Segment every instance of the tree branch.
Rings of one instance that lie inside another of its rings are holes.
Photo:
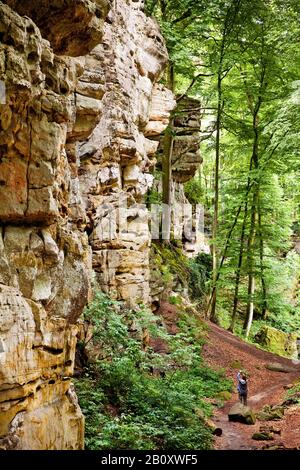
[[[191,8],[190,8],[185,12],[178,18],[177,18],[174,20],[172,22],[173,25],[178,23],[182,21],[190,16],[192,12]]]
[[[177,103],[181,101],[187,94],[195,84],[200,77],[207,77],[214,76],[214,74],[207,74],[199,73],[193,78],[190,84],[184,93],[181,95],[176,99]]]

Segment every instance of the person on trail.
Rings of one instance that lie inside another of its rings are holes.
[[[239,371],[237,375],[238,383],[237,388],[239,396],[239,399],[242,404],[246,406],[247,405],[248,385],[248,381],[246,375],[240,371]]]

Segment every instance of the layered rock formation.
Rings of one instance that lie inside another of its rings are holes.
[[[100,90],[106,90],[101,102],[100,120],[89,137],[83,136],[86,121],[76,130],[83,142],[77,146],[77,154],[80,161],[80,182],[86,210],[89,218],[89,228],[91,245],[93,252],[93,267],[96,273],[96,277],[102,288],[118,299],[149,302],[149,249],[150,239],[148,223],[148,211],[142,203],[144,196],[152,184],[152,176],[150,170],[154,163],[153,158],[159,143],[147,138],[157,135],[164,130],[168,123],[170,110],[176,105],[172,93],[160,85],[153,85],[159,78],[162,68],[167,62],[167,54],[163,40],[155,24],[137,8],[133,10],[132,6],[117,2],[116,8],[110,12],[104,31],[102,43],[96,47],[86,59],[85,69],[77,88],[85,96],[80,98],[91,110]],[[115,45],[112,53],[111,44]]]
[[[195,176],[197,170],[202,162],[202,158],[200,152],[201,105],[200,101],[190,97],[185,96],[179,101],[174,119],[174,129],[175,135],[174,140],[172,162],[172,176],[174,181],[178,183],[183,183],[188,181]]]
[[[120,299],[147,301],[149,296],[149,242],[148,215],[145,207],[139,205],[152,181],[149,172],[157,146],[150,138],[160,133],[167,126],[170,110],[175,106],[172,94],[156,83],[167,60],[166,50],[157,25],[140,11],[141,2],[116,0],[111,5],[104,0],[8,1],[0,3],[0,79],[6,86],[6,103],[0,106],[0,449],[79,449],[83,447],[83,419],[71,382],[73,370],[78,318],[91,293],[90,285],[96,271],[96,282]],[[130,208],[118,210],[126,199]]]
[[[180,272],[186,261],[182,255],[192,258],[201,253],[210,253],[209,245],[204,232],[204,217],[203,208],[199,205],[191,204],[185,195],[184,183],[192,179],[195,175],[202,161],[200,153],[201,104],[198,100],[183,95],[178,101],[177,106],[173,113],[173,123],[172,180],[170,185],[171,213],[171,237],[180,248],[178,251],[165,249],[154,245],[152,250],[151,263],[150,289],[153,309],[156,309],[162,300],[168,300],[170,296],[180,294],[184,298],[188,299],[188,278]],[[164,139],[159,136],[158,161],[158,167],[160,170],[163,151]],[[158,194],[162,194],[162,182],[160,178],[155,180],[153,188]],[[172,272],[168,272],[166,265],[170,267]]]
[[[200,152],[201,106],[200,101],[190,97],[184,96],[179,99],[176,109],[173,114],[173,135],[172,168],[171,197],[172,210],[171,215],[171,227],[172,237],[176,240],[180,240],[183,245],[183,251],[187,256],[192,257],[201,252],[209,253],[209,247],[204,235],[204,226],[203,211],[200,206],[196,207],[192,207],[185,195],[184,188],[184,183],[190,180],[194,177],[202,162],[202,158]],[[164,138],[159,137],[158,159],[158,168],[160,168],[163,151]],[[155,188],[158,193],[162,193],[162,182],[158,180],[153,183]]]

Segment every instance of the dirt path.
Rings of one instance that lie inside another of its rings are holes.
[[[248,403],[254,411],[261,410],[265,404],[278,404],[283,399],[286,392],[284,386],[300,378],[300,364],[296,365],[290,360],[261,350],[242,341],[227,331],[209,322],[209,340],[202,350],[206,362],[216,368],[221,368],[225,369],[227,377],[231,377],[236,384],[236,375],[239,368],[245,369],[249,377],[249,392]],[[244,450],[259,449],[266,445],[266,441],[255,441],[251,438],[254,432],[258,431],[260,426],[267,423],[257,421],[255,425],[246,425],[239,423],[228,422],[228,412],[232,405],[239,400],[235,389],[232,397],[223,408],[217,410],[214,416],[215,423],[223,430],[223,435],[215,439],[215,448],[221,450]],[[282,444],[287,448],[300,447],[300,408],[294,407],[287,410],[283,420],[268,422],[280,430],[281,434],[275,436],[274,444]],[[296,372],[286,373],[269,371],[264,367],[267,362],[276,362],[294,368]]]

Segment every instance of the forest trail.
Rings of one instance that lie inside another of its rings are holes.
[[[247,425],[228,421],[228,412],[232,405],[238,401],[238,396],[236,390],[237,372],[240,368],[247,371],[249,379],[248,405],[256,412],[260,411],[265,404],[273,405],[278,404],[283,400],[286,393],[284,386],[300,378],[300,364],[297,365],[290,360],[262,350],[241,340],[229,332],[208,321],[208,340],[203,349],[203,356],[207,363],[215,368],[225,368],[226,376],[232,378],[235,384],[231,399],[221,408],[215,412],[213,420],[217,426],[221,428],[223,432],[221,437],[215,437],[215,450],[251,450],[260,449],[267,444],[274,445],[282,445],[287,448],[300,447],[300,407],[290,406],[285,412],[284,419],[277,421],[257,421],[255,425]],[[274,435],[274,441],[256,441],[252,439],[252,435],[259,430],[260,426],[269,424],[280,430],[280,435]],[[264,365],[270,362],[275,362],[294,368],[296,372],[286,373],[270,371]]]

